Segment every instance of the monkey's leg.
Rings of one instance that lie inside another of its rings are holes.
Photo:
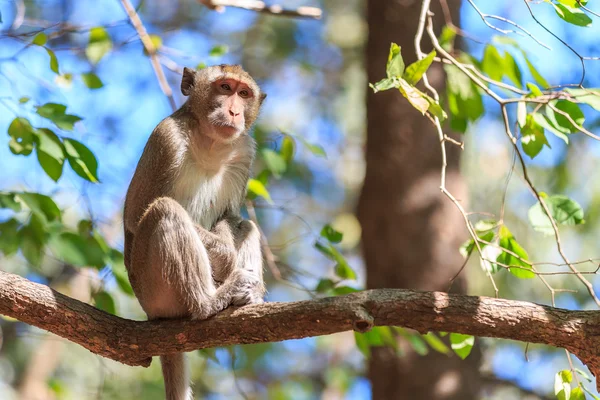
[[[235,243],[237,251],[237,269],[247,271],[253,275],[259,283],[251,287],[240,296],[234,297],[233,304],[238,305],[263,303],[266,290],[263,279],[263,261],[261,245],[261,235],[259,230],[253,222],[248,220],[240,220],[237,231],[234,231],[235,235]]]
[[[150,318],[190,316],[199,319],[205,319],[223,310],[235,299],[247,292],[247,287],[257,286],[257,277],[248,271],[234,270],[226,281],[217,290],[213,282],[209,258],[205,247],[189,215],[177,202],[169,198],[159,198],[152,203],[144,214],[139,224],[133,241],[130,274],[130,278],[139,301]]]
[[[169,317],[191,316],[200,319],[208,318],[226,308],[234,299],[247,292],[247,288],[256,285],[254,276],[246,271],[234,271],[223,285],[216,289],[213,282],[210,264],[207,252],[187,212],[175,201],[169,198],[159,198],[151,204],[138,225],[131,251],[130,279],[140,303],[150,319]],[[183,353],[160,356],[161,360],[167,400],[189,400],[193,398],[189,383],[189,376]]]

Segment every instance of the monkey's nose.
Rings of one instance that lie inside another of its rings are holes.
[[[235,117],[241,114],[239,113],[241,112],[237,112],[231,109],[229,111],[230,116]]]

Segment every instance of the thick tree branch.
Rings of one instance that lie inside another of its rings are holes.
[[[81,345],[94,353],[130,365],[149,366],[152,356],[219,346],[277,341],[323,335],[349,330],[366,331],[373,326],[403,326],[424,333],[428,331],[444,331],[546,344],[567,349],[580,358],[597,377],[600,370],[600,311],[572,311],[519,301],[432,292],[392,289],[371,290],[342,296],[315,300],[285,303],[269,303],[228,310],[206,321],[171,320],[167,321],[133,321],[110,315],[91,306],[61,294],[47,287],[9,273],[0,272],[0,313],[49,331]]]

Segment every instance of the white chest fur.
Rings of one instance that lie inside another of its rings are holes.
[[[211,229],[214,224],[228,207],[239,207],[239,203],[246,184],[246,177],[242,170],[233,165],[224,165],[216,171],[207,171],[197,166],[194,162],[189,160],[184,163],[174,184],[172,196],[177,201],[186,209],[193,221],[207,229]]]

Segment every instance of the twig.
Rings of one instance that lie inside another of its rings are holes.
[[[299,7],[293,10],[285,9],[279,5],[275,5],[267,6],[263,1],[247,0],[198,0],[198,2],[211,9],[221,12],[223,11],[225,7],[233,7],[280,16],[301,18],[320,19],[322,15],[322,10],[315,7]]]
[[[157,54],[157,50],[146,30],[138,14],[129,0],[120,0],[121,3],[126,12],[144,47],[149,55],[151,63],[156,75],[161,89],[167,98],[173,111],[175,111],[177,108],[172,91],[168,83]]]
[[[479,15],[482,20],[486,25],[492,29],[504,34],[513,33],[522,36],[528,36],[540,45],[546,49],[551,50],[551,48],[539,40],[533,35],[523,27],[516,23],[503,17],[498,16],[484,13],[479,10],[475,3],[471,0],[467,0],[473,8]],[[520,30],[519,31],[513,30],[507,30],[499,28],[492,24],[487,21],[488,18],[497,20],[511,25]]]

